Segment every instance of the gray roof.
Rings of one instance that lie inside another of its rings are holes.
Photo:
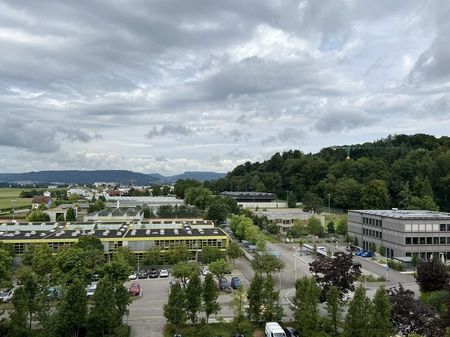
[[[419,219],[442,220],[450,220],[450,213],[439,212],[423,210],[398,210],[393,209],[389,210],[352,210],[348,212],[355,212],[367,215],[395,218],[398,219]]]

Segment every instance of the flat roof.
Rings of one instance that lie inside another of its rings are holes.
[[[422,210],[351,210],[348,212],[353,212],[360,213],[364,215],[370,215],[377,216],[394,218],[399,219],[419,219],[442,220],[450,220],[450,213],[432,211]]]
[[[100,239],[109,239],[114,238],[121,239],[167,237],[196,236],[194,237],[211,236],[217,236],[222,237],[227,235],[221,228],[202,228],[201,224],[209,225],[212,222],[204,220],[188,222],[184,221],[171,222],[165,221],[142,223],[140,222],[132,224],[122,223],[113,223],[103,224],[93,223],[51,223],[21,224],[13,223],[0,225],[0,241],[23,240],[75,240],[83,236],[94,236]]]

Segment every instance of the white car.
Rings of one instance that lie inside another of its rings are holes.
[[[204,266],[203,268],[202,266],[201,273],[204,277],[205,276],[210,273],[209,270],[208,266]]]
[[[162,268],[159,273],[159,277],[168,277],[169,275],[169,273],[167,269],[163,268]]]
[[[86,290],[86,296],[89,298],[91,298],[94,294],[97,287],[97,284],[96,283],[92,283]]]
[[[14,295],[14,293],[13,289],[3,289],[0,293],[0,300],[5,303],[11,301]]]
[[[137,275],[138,274],[134,273],[132,274],[127,278],[130,280],[136,280],[137,279]]]

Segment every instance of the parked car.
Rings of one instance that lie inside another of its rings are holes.
[[[127,278],[130,280],[136,280],[137,279],[137,275],[138,274],[134,273],[132,274]]]
[[[94,294],[97,287],[97,284],[96,283],[92,283],[91,285],[87,287],[86,292],[86,294],[87,298],[91,298]]]
[[[141,291],[140,285],[137,283],[133,283],[130,285],[129,292],[132,296],[139,296]]]
[[[355,252],[356,257],[357,256],[360,256],[366,252],[365,250],[359,250]]]
[[[48,297],[52,300],[56,300],[61,298],[61,290],[59,286],[53,286],[55,287],[50,287],[47,289],[47,293]]]
[[[283,329],[286,335],[286,337],[299,337],[298,333],[297,332],[294,328],[290,327],[284,327]]]
[[[143,270],[144,271],[140,271],[138,274],[138,279],[146,279],[148,276],[147,272]]]
[[[99,280],[99,275],[97,274],[93,274],[91,277],[91,281],[94,282],[98,282]]]
[[[359,256],[367,258],[369,257],[373,257],[374,255],[374,253],[370,251],[366,251]]]
[[[157,268],[152,268],[152,269],[148,271],[148,274],[149,278],[158,278],[159,274],[159,270],[155,269]]]
[[[159,273],[159,277],[164,278],[169,276],[169,273],[167,269],[163,268],[162,268]]]
[[[12,299],[14,295],[14,290],[12,289],[3,289],[0,293],[0,300],[4,303],[10,302]]]
[[[234,289],[236,289],[240,287],[241,283],[239,277],[235,277],[237,276],[233,277],[232,276],[231,283],[231,287]]]
[[[280,325],[276,322],[266,322],[265,327],[265,335],[267,336],[286,337],[286,335],[284,331]]]
[[[209,267],[207,266],[203,266],[201,269],[201,273],[204,277],[205,276],[209,273],[210,273],[209,271]]]
[[[231,292],[232,290],[229,281],[225,277],[221,277],[219,281],[219,289],[226,292]]]

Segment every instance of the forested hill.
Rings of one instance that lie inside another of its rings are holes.
[[[437,138],[433,136],[422,134],[414,135],[396,135],[370,143],[342,146],[328,147],[315,154],[304,154],[297,150],[274,154],[268,161],[252,163],[248,162],[237,167],[224,178],[212,183],[210,187],[218,191],[230,190],[275,192],[280,198],[286,198],[287,191],[293,191],[297,199],[305,202],[328,204],[328,194],[330,194],[331,206],[346,209],[382,209],[391,207],[442,210],[450,210],[450,137]]]

